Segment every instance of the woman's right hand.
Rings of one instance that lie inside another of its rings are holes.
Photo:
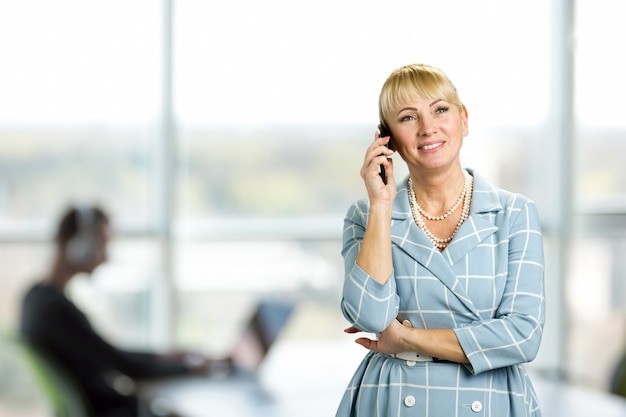
[[[374,339],[366,337],[360,337],[355,340],[356,343],[368,349],[387,354],[393,354],[405,351],[411,351],[412,347],[404,342],[406,331],[412,327],[410,322],[406,321],[402,323],[397,319],[392,321],[390,325],[385,330],[379,334],[378,338]],[[345,333],[354,334],[361,332],[356,327],[351,326],[343,330]]]
[[[390,140],[390,136],[381,137],[378,132],[375,135],[375,139],[372,144],[368,147],[360,173],[365,183],[370,203],[380,202],[381,203],[388,202],[392,203],[395,198],[396,190],[395,180],[393,174],[393,160],[388,157],[395,152],[386,146]],[[387,179],[387,184],[384,183],[380,175],[380,165],[384,165]]]
[[[396,192],[396,186],[393,174],[393,163],[389,156],[395,152],[385,146],[389,142],[390,136],[381,137],[377,132],[374,141],[367,149],[363,165],[361,169],[361,175],[366,185],[369,201],[369,215],[366,228],[356,260],[356,264],[380,283],[385,284],[393,272],[391,246],[391,218]],[[379,174],[381,163],[385,168],[387,179],[386,185]]]

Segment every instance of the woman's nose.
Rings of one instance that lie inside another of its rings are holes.
[[[423,136],[428,136],[432,135],[435,131],[435,125],[431,117],[422,117],[420,125],[419,134]]]

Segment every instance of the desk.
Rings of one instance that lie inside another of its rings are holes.
[[[590,390],[544,379],[537,376],[533,376],[533,382],[535,386],[544,417],[626,417],[626,399],[603,392]]]
[[[245,374],[235,378],[218,377],[214,378],[203,376],[156,382],[144,387],[146,395],[164,399],[185,417],[294,417],[333,417],[348,380],[365,353],[363,348],[348,339],[348,342],[282,342],[276,345],[257,374]],[[545,417],[626,417],[626,399],[599,392],[595,392],[543,379],[536,375],[533,379]]]
[[[345,364],[339,363],[342,355],[333,356],[328,361],[324,357],[332,354],[333,345],[315,343],[315,347],[294,346],[280,343],[274,347],[257,373],[239,373],[234,376],[201,376],[176,378],[144,384],[141,388],[143,398],[157,398],[185,417],[295,417],[318,417],[333,416],[350,377],[358,361],[351,360],[353,365],[349,371]],[[360,349],[355,349],[359,355],[364,355]]]

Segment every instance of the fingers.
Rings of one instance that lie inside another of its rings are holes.
[[[368,349],[372,350],[376,350],[377,346],[377,341],[375,340],[370,339],[366,337],[360,337],[355,340],[356,343]],[[358,333],[360,332],[360,330],[353,326],[351,326],[343,330],[345,331],[343,332],[351,334]]]
[[[390,137],[381,137],[376,133],[376,138],[367,150],[365,156],[361,174],[364,179],[375,179],[379,173],[381,164],[385,167],[385,170],[391,169],[391,160],[388,158],[395,153],[385,145],[389,142]]]
[[[377,342],[378,341],[367,338],[359,338],[355,340],[356,343],[370,350],[377,350]]]
[[[403,320],[401,323],[399,320],[395,320],[391,325],[380,334],[379,338],[375,340],[364,337],[357,338],[355,342],[367,349],[387,353],[395,353],[401,351],[401,346],[394,342],[392,342],[395,338],[392,334],[398,331],[398,328],[412,328],[413,326],[409,320]],[[347,333],[357,333],[361,332],[353,326],[351,326],[343,330]]]
[[[356,339],[355,342],[360,345],[368,349],[372,350],[376,350],[377,345],[377,341],[365,337],[361,337]],[[351,326],[343,330],[345,333],[349,333],[352,334],[360,332],[361,331],[356,328],[357,327]]]
[[[385,162],[383,164],[385,168],[385,174],[387,178],[387,182],[389,182],[389,179],[393,179],[393,159],[389,158],[386,158]]]
[[[389,148],[390,136],[386,136],[382,137],[376,133],[375,139],[368,149],[366,156],[374,157],[379,156],[390,156],[395,152]]]

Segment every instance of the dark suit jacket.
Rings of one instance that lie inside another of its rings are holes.
[[[146,379],[188,373],[189,369],[179,360],[165,360],[155,354],[123,351],[113,346],[95,332],[86,316],[58,289],[38,283],[26,293],[23,302],[20,328],[23,337],[34,349],[43,353],[67,371],[83,390],[94,416],[105,415],[111,410],[123,408],[136,409],[138,400],[133,394],[123,395],[111,386],[111,381],[114,375],[121,373],[133,379]]]

